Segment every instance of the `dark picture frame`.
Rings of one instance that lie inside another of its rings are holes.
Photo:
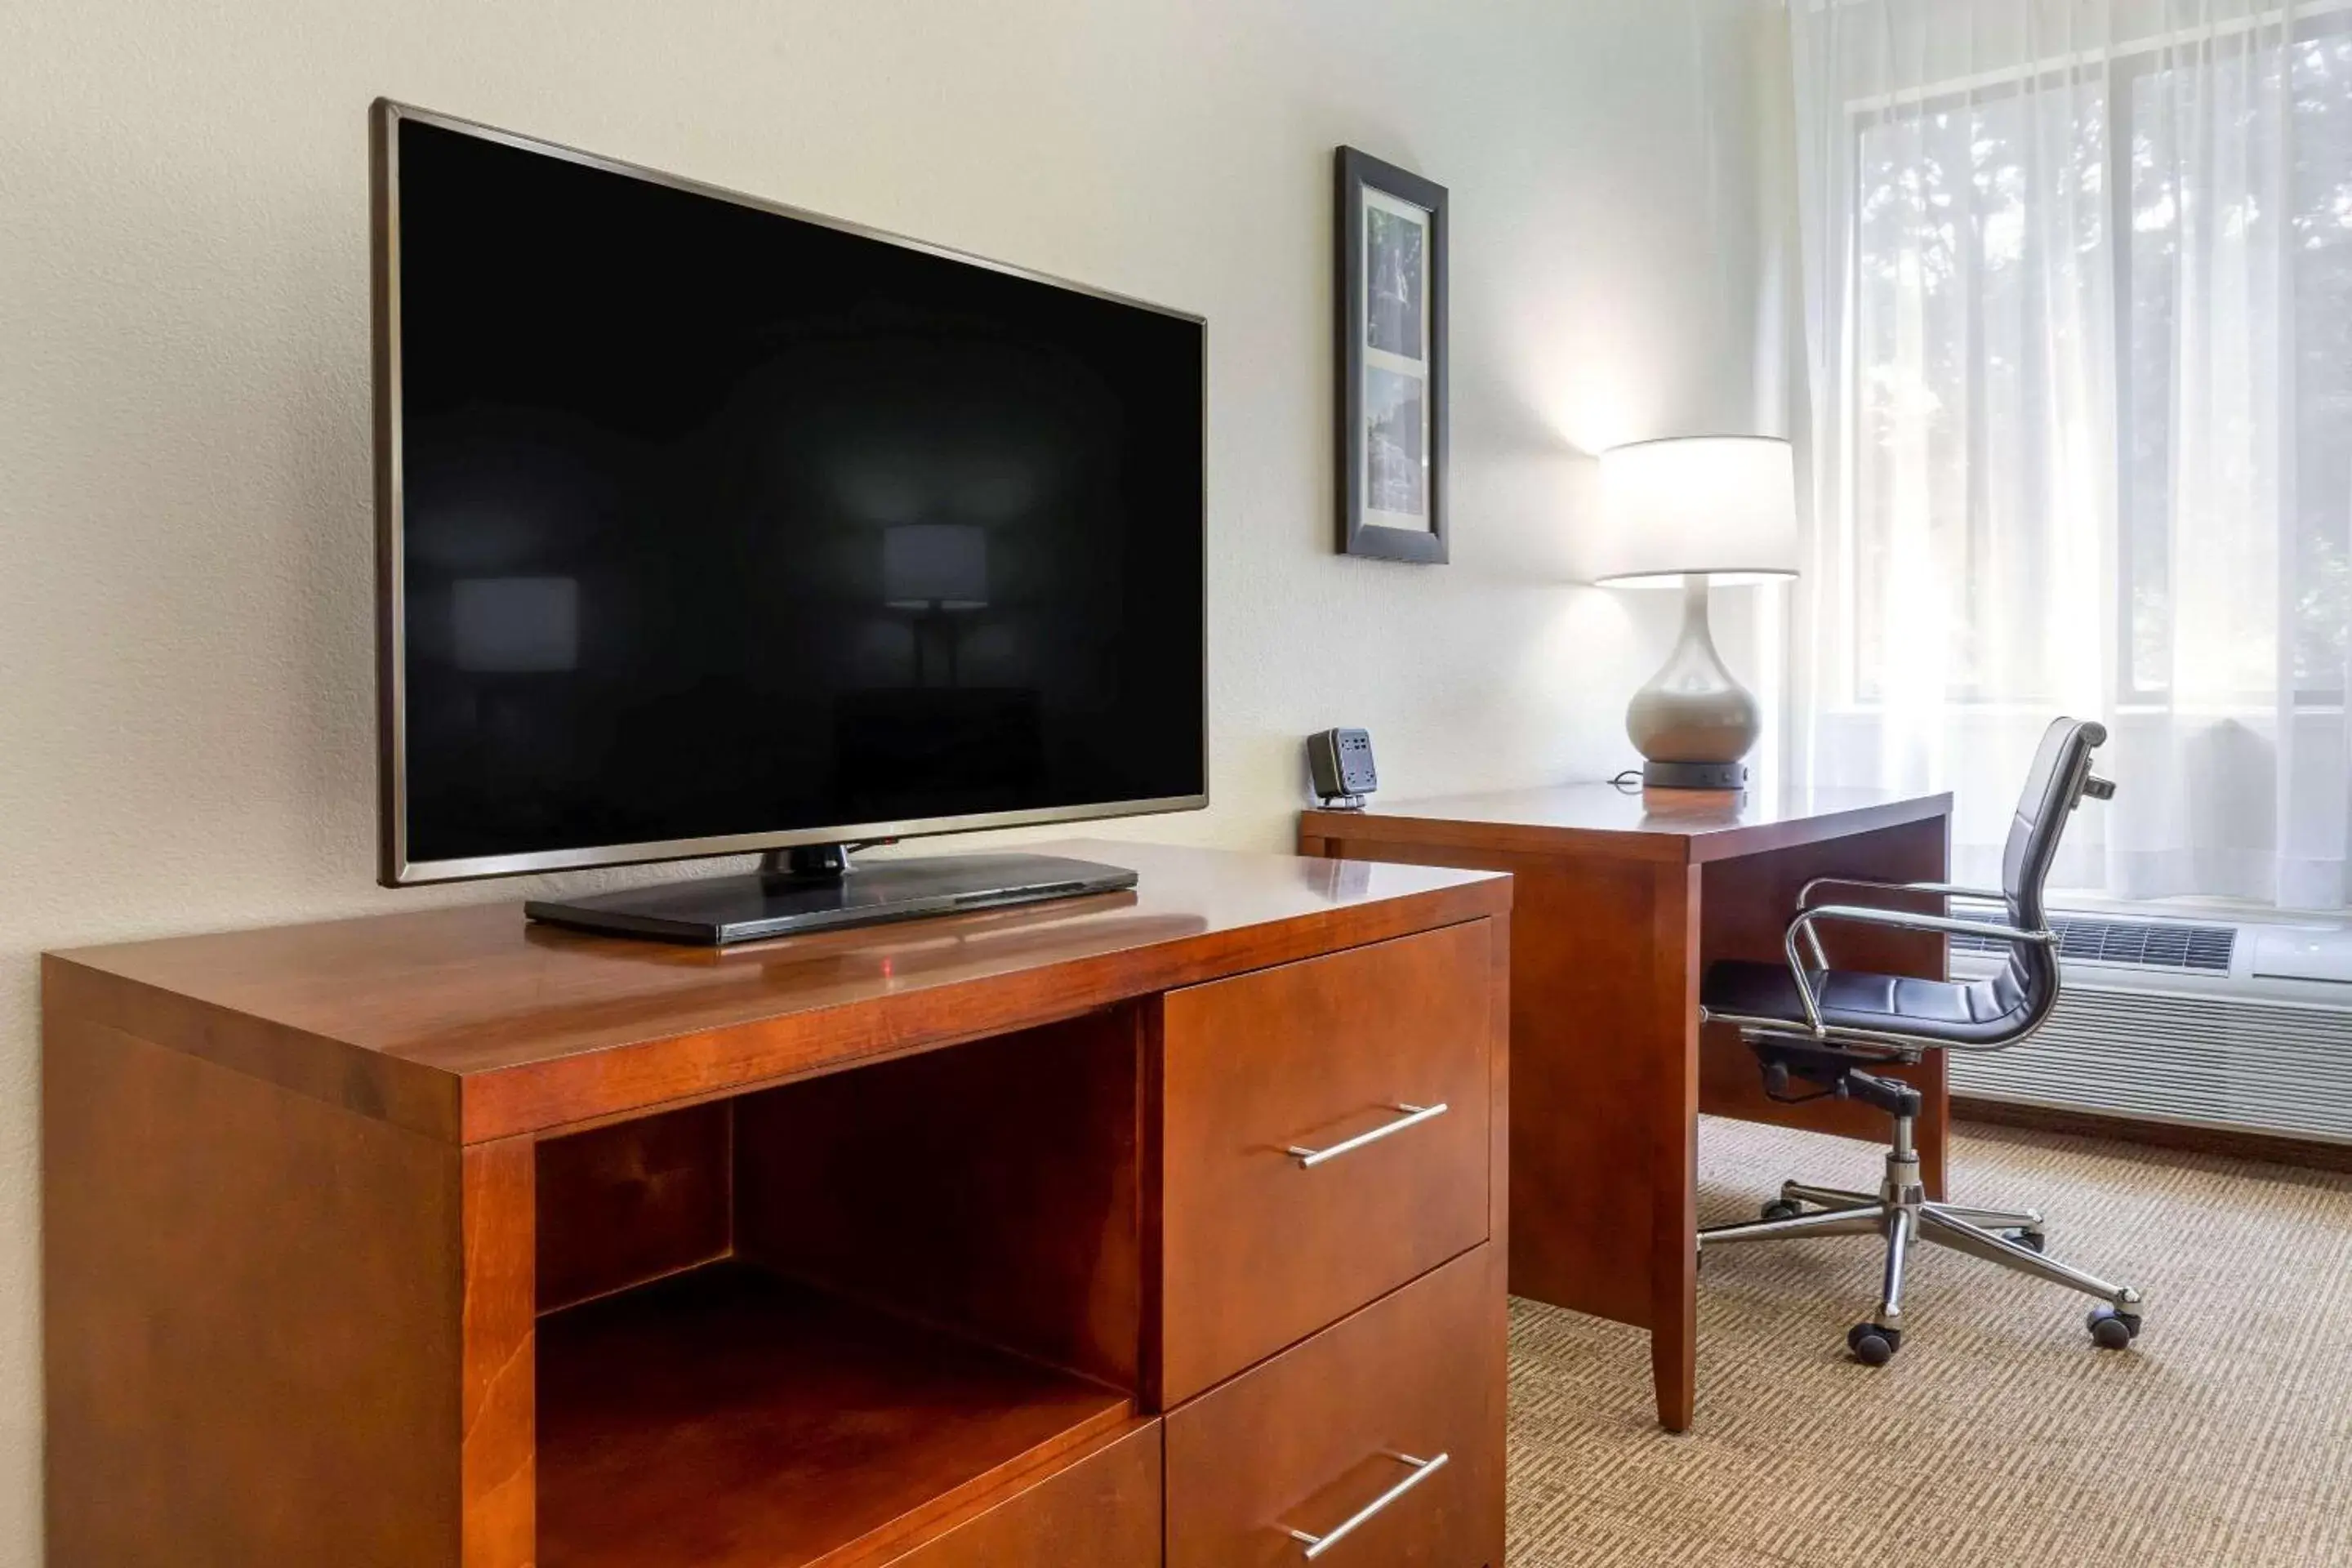
[[[1345,554],[1425,563],[1447,562],[1447,192],[1443,185],[1343,145],[1335,153],[1338,547]]]

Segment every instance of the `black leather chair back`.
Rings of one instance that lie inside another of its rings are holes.
[[[2042,930],[2046,925],[2045,886],[2063,830],[2089,780],[2092,752],[2108,738],[2103,725],[2061,717],[2051,723],[2039,745],[2007,839],[2002,864],[2002,887],[2009,922],[2024,930]],[[2003,1014],[2021,1009],[2026,1016],[2025,1028],[2037,1026],[2058,1000],[2060,980],[2056,952],[2047,943],[2012,945],[2004,973],[1995,982]]]

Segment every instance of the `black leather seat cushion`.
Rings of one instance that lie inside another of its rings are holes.
[[[1855,972],[1813,971],[1811,976],[1825,1024],[1864,1031],[1889,1031],[1906,1036],[1962,1044],[2004,1040],[2017,1033],[2027,1007],[2026,997],[2007,973],[1974,982],[1948,982]],[[1725,960],[1709,966],[1702,984],[1701,1004],[1710,1014],[1781,1019],[1803,1030],[1807,1019],[1794,977],[1785,964]]]

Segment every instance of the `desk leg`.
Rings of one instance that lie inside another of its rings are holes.
[[[1700,975],[1700,868],[1695,865],[1661,865],[1655,869],[1651,925],[1652,950],[1659,956],[1650,971],[1644,1001],[1651,1015],[1643,1034],[1656,1044],[1654,1100],[1649,1109],[1656,1132],[1649,1181],[1652,1198],[1651,1330],[1653,1374],[1660,1425],[1671,1432],[1687,1431],[1693,1420],[1696,1394],[1697,1251],[1696,1183],[1696,1121],[1698,1110],[1698,993]]]

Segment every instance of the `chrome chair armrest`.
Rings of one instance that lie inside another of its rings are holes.
[[[1803,886],[1798,897],[1798,905],[1801,910],[1811,905],[1815,889],[1826,886],[1863,889],[1892,892],[1928,893],[1999,903],[2005,901],[2006,895],[1999,889],[1983,889],[1936,882],[1895,882],[1840,876],[1822,876],[1811,879]]]
[[[1937,882],[1915,882],[1902,883],[1841,876],[1822,876],[1811,879],[1801,887],[1797,901],[1800,911],[1811,907],[1815,889],[1827,886],[1885,891],[1937,894],[1948,900],[1956,897],[2003,904],[2007,895],[1997,889],[1986,889]],[[1827,956],[1817,934],[1808,929],[1807,941],[1818,967],[1828,968]]]
[[[1825,1034],[1818,996],[1798,950],[1801,937],[1811,946],[1820,970],[1827,968],[1813,925],[1819,921],[1829,920],[1892,928],[1980,936],[2018,944],[2050,944],[2059,941],[2055,931],[2030,931],[2004,924],[1864,906],[1823,905],[1800,910],[1784,931],[1784,953],[1806,1012],[1808,1028],[1818,1038]]]

